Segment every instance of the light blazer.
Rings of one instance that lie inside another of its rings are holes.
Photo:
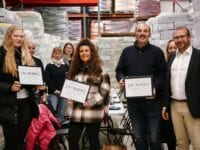
[[[195,118],[199,118],[200,116],[200,50],[193,48],[193,50],[190,62],[189,61],[188,71],[186,76],[185,85],[185,89],[186,95],[188,102],[188,106],[192,116]],[[174,54],[169,60],[168,64],[167,73],[167,81],[165,94],[163,106],[169,106],[169,104],[171,100],[170,78],[171,78],[171,66],[173,61],[176,56],[176,54]]]

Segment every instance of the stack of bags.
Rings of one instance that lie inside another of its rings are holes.
[[[43,20],[41,16],[38,12],[32,11],[18,11],[16,12],[19,17],[20,17],[22,24],[23,29],[29,30],[32,31],[34,37],[37,38],[41,37],[44,32],[44,25]]]
[[[111,13],[112,9],[111,11],[112,7],[112,0],[100,0],[99,6],[100,8],[100,12],[103,13],[108,13],[106,12]],[[98,7],[96,6],[90,6],[89,8],[89,12],[98,12]]]
[[[115,12],[118,13],[133,13],[135,8],[136,0],[115,0]]]
[[[148,18],[153,16],[157,16],[160,12],[161,11],[160,6],[160,0],[138,0],[136,3],[135,10],[134,14],[135,18]]]
[[[43,18],[44,22],[45,32],[50,34],[53,35],[61,37],[61,39],[66,39],[68,38],[67,21],[67,17],[66,8],[64,7],[46,7],[41,10],[42,11],[41,14]]]
[[[82,29],[81,20],[69,20],[68,23],[67,27],[68,25],[68,32],[69,30],[68,34],[68,38],[71,40],[80,40],[82,36]]]

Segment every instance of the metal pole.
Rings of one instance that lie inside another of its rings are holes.
[[[101,35],[101,34],[100,31],[101,33],[100,26],[101,16],[100,15],[101,11],[100,13],[100,0],[98,2],[98,37],[102,36]]]
[[[86,13],[86,9],[84,5],[83,10],[83,37],[86,38],[86,15],[85,17]]]

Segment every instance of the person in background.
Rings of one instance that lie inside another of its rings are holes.
[[[42,100],[42,99],[47,97],[46,96],[45,94],[47,94],[47,87],[45,86],[44,77],[44,67],[42,61],[38,58],[34,56],[36,49],[36,43],[35,45],[34,41],[28,40],[26,42],[30,53],[34,61],[35,66],[40,67],[42,72],[43,82],[44,82],[43,85],[40,85],[36,87],[35,94],[35,100],[38,105]]]
[[[66,104],[66,99],[61,97],[60,98],[61,90],[62,89],[68,70],[68,65],[64,63],[62,53],[62,49],[59,47],[55,47],[52,52],[51,60],[52,62],[48,64],[47,65],[45,71],[45,81],[48,87],[48,95],[49,93],[47,100],[49,103],[49,104],[53,109],[55,115],[57,115],[58,119],[60,122],[64,121],[65,110]]]
[[[127,104],[129,116],[133,127],[133,132],[135,139],[135,146],[137,150],[161,150],[161,101],[165,84],[166,78],[166,64],[163,52],[160,48],[156,46],[149,43],[149,39],[151,34],[150,26],[144,23],[139,23],[136,25],[135,34],[136,40],[134,45],[127,47],[123,50],[118,63],[116,67],[116,77],[120,84],[121,88],[124,88],[125,85],[124,80],[125,77],[140,76],[144,77],[145,76],[152,76],[153,96],[151,97],[131,98],[127,98]]]
[[[63,54],[64,62],[69,65],[71,64],[69,63],[71,63],[74,52],[74,47],[72,43],[68,42],[64,45],[63,50]]]
[[[168,61],[171,56],[177,51],[177,48],[173,39],[172,39],[168,41],[167,46],[165,51],[166,61]]]
[[[24,150],[24,141],[27,130],[33,117],[37,118],[38,114],[38,108],[34,100],[33,94],[33,90],[34,86],[28,85],[30,86],[21,85],[19,81],[18,70],[18,65],[34,66],[33,60],[29,52],[28,48],[24,39],[24,32],[20,27],[12,25],[6,30],[3,41],[3,45],[0,48],[0,107],[0,122],[2,126],[5,143],[5,150]]]
[[[191,35],[189,29],[186,27],[177,27],[173,34],[173,38],[178,49],[175,54],[172,55],[168,62],[167,79],[166,89],[163,103],[162,114],[163,118],[167,120],[170,117],[167,111],[167,107],[170,106],[171,112],[172,121],[176,138],[176,150],[189,150],[190,142],[194,150],[199,150],[200,148],[200,105],[200,77],[199,79],[200,71],[200,50],[192,47],[191,42]]]
[[[99,133],[100,126],[103,119],[106,114],[105,114],[108,107],[108,98],[110,90],[110,80],[109,76],[102,68],[102,62],[99,56],[94,44],[90,40],[86,39],[82,39],[78,44],[77,48],[74,55],[68,75],[68,79],[74,80],[85,83],[90,85],[89,93],[84,103],[76,102],[76,100],[68,100],[68,104],[72,110],[70,114],[70,118],[69,137],[68,142],[69,140],[69,150],[80,150],[79,145],[79,141],[82,134],[84,127],[88,138],[90,147],[90,150],[100,150]]]
[[[169,114],[169,119],[167,120],[162,119],[162,139],[165,144],[165,141],[169,150],[176,150],[176,140],[173,127],[171,117]],[[177,48],[173,39],[168,41],[167,46],[165,51],[166,61],[168,61],[173,54],[176,53],[177,49]],[[167,109],[169,109],[168,112],[170,112],[170,108]]]

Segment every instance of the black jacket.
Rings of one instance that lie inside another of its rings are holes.
[[[13,83],[13,82],[18,80],[17,78],[8,73],[3,72],[2,70],[4,63],[6,51],[1,45],[0,50],[0,89],[0,123],[5,122],[11,122],[15,124],[17,124],[18,112],[18,101],[16,97],[16,92],[12,92],[11,90],[11,86]],[[38,113],[38,109],[36,104],[35,103],[32,90],[34,88],[30,86],[25,86],[23,87],[29,91],[30,105],[33,113],[33,117],[37,117]]]
[[[195,118],[199,118],[200,116],[200,50],[193,48],[193,50],[186,77],[185,84],[185,90],[188,103],[188,106],[192,116]],[[165,95],[163,106],[168,107],[171,99],[170,79],[171,77],[171,66],[173,61],[176,56],[176,54],[174,54],[169,61],[167,72],[167,81]]]

